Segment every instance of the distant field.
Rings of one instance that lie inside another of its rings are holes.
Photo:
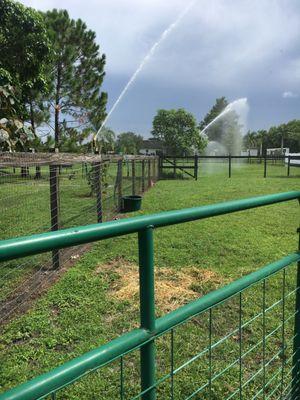
[[[0,344],[1,356],[0,381],[3,390],[13,386],[106,342],[138,325],[138,300],[136,285],[137,245],[136,234],[97,243],[70,269],[61,278],[25,315],[16,318],[2,328]],[[298,244],[296,230],[299,225],[299,203],[293,201],[206,220],[155,230],[155,263],[159,285],[157,297],[159,315],[244,275],[295,250]],[[220,163],[199,163],[199,180],[160,180],[144,197],[142,214],[196,206],[259,195],[299,189],[300,169],[291,168],[291,178],[286,178],[286,166],[268,164],[268,179],[263,179],[263,164],[232,164],[232,179],[227,178],[227,165]],[[19,201],[15,198],[15,208],[7,197],[11,194],[8,184],[0,185],[2,200],[8,202],[11,215],[2,211],[0,231],[4,237],[34,232],[37,226],[48,227],[49,211],[42,205],[47,201],[48,189],[42,181],[29,186],[21,185],[17,188]],[[58,399],[117,399],[119,388],[119,366],[114,364],[82,380],[62,393]],[[207,314],[183,325],[175,331],[175,362],[178,367],[208,342]],[[189,364],[175,376],[174,399],[186,398],[200,385],[207,375],[208,357]],[[238,318],[238,301],[234,298],[216,309],[212,337],[217,340],[231,331],[236,325]],[[90,206],[95,199],[86,197],[88,189],[67,179],[63,182],[64,209],[75,214],[81,213],[83,201],[85,206]],[[239,377],[238,366],[234,366],[213,383],[212,399],[225,399],[235,390]],[[138,352],[124,359],[125,387],[125,399],[129,399],[138,393]],[[238,337],[230,337],[213,354],[214,371],[216,375],[236,357]],[[258,313],[261,306],[261,287],[255,286],[247,291],[245,298],[246,305],[243,317],[246,321]],[[158,378],[169,370],[169,341],[163,337],[158,344]],[[276,276],[267,283],[267,301],[271,306],[281,295],[281,276]],[[246,358],[247,371],[242,378],[245,382],[261,362],[261,345]],[[261,336],[261,328],[257,320],[245,330],[245,348],[258,342]],[[262,385],[262,378],[259,374],[245,389],[244,398],[251,399]],[[270,359],[283,333],[278,331],[267,344],[267,351]],[[280,322],[280,309],[275,307],[268,320],[270,330]],[[170,399],[169,382],[165,382],[159,389],[159,399]],[[287,287],[292,288],[294,284],[294,266],[287,273]],[[282,361],[278,356],[266,372],[271,376]],[[293,320],[284,328],[291,338]],[[17,224],[21,217],[25,226],[20,231]],[[195,399],[208,399],[210,395],[206,392]],[[82,211],[82,222],[91,222]],[[278,394],[272,394],[269,388],[270,399],[278,398]],[[20,210],[20,205],[26,197],[26,206]],[[292,350],[289,343],[286,351],[289,356]],[[294,297],[289,299],[292,310]]]

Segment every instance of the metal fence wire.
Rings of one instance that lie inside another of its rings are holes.
[[[270,155],[258,156],[231,156],[233,155],[211,156],[198,155],[192,156],[171,156],[165,155],[160,157],[159,169],[161,179],[176,179],[193,178],[196,180],[213,175],[218,175],[220,174],[229,178],[236,177],[246,177],[250,174],[258,177],[263,176],[264,178],[271,177],[294,177],[299,176],[300,168],[300,156],[295,155],[275,156]]]
[[[158,158],[153,156],[117,156],[35,153],[0,153],[0,201],[1,213],[0,236],[1,240],[23,235],[57,230],[74,226],[98,223],[114,219],[120,213],[122,206],[122,195],[143,194],[158,178]],[[3,263],[0,273],[0,324],[5,322],[18,311],[22,311],[30,299],[42,293],[48,285],[56,279],[61,269],[74,261],[87,248],[81,247],[62,250],[56,250],[27,259],[14,260]],[[139,165],[145,165],[148,169],[142,169]],[[137,172],[132,166],[138,165]]]
[[[0,261],[6,260],[131,233],[138,232],[140,276],[140,327],[92,351],[1,395],[0,400],[99,398],[127,400],[184,399],[299,399],[300,305],[300,251],[291,254],[177,309],[159,318],[155,314],[153,229],[161,227],[225,214],[300,198],[300,192],[288,192],[207,206],[143,216],[118,221],[108,224],[95,225],[0,242]]]

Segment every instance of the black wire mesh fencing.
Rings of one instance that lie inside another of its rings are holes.
[[[254,176],[267,178],[268,177],[291,177],[299,176],[300,170],[300,156],[295,154],[281,156],[268,155],[260,156],[233,156],[229,155],[215,156],[211,155],[207,156],[176,156],[165,155],[160,158],[159,166],[161,179],[188,179],[192,178],[196,180],[200,177],[206,177],[221,174],[230,178],[235,177],[247,177],[250,173]]]
[[[158,158],[141,156],[113,156],[35,153],[0,153],[0,204],[2,213],[0,225],[0,240],[23,235],[27,235],[94,223],[98,223],[116,218],[121,209],[123,195],[142,194],[158,180]],[[36,297],[57,279],[62,270],[76,261],[82,253],[89,249],[88,245],[45,254],[28,258],[8,262],[3,265],[0,272],[0,323],[6,321],[16,312],[26,306],[27,302]]]

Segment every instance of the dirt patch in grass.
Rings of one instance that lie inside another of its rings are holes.
[[[169,312],[190,301],[200,297],[211,290],[215,289],[222,284],[224,284],[224,278],[213,271],[194,267],[186,267],[179,271],[169,268],[155,268],[155,295],[157,308],[164,312]],[[137,265],[126,261],[120,258],[98,267],[95,272],[98,274],[105,274],[109,283],[109,291],[113,297],[121,301],[127,301],[131,303],[135,306],[138,306],[139,292],[139,269]]]

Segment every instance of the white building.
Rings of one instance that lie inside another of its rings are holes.
[[[278,156],[283,155],[287,153],[289,153],[289,148],[283,148],[279,147],[281,148],[268,148],[266,151],[266,155],[273,156]]]
[[[241,156],[254,156],[252,157],[258,156],[258,150],[256,149],[246,149],[248,150],[241,151]]]
[[[295,166],[299,166],[300,168],[300,153],[286,153],[285,156],[285,164],[288,164],[288,161],[289,157],[287,156],[290,156],[290,165]],[[293,159],[293,155],[295,157],[297,157],[297,159]]]
[[[152,155],[165,154],[166,152],[166,150],[162,142],[156,139],[151,139],[153,138],[146,140],[144,140],[140,149],[139,152],[142,155]]]

